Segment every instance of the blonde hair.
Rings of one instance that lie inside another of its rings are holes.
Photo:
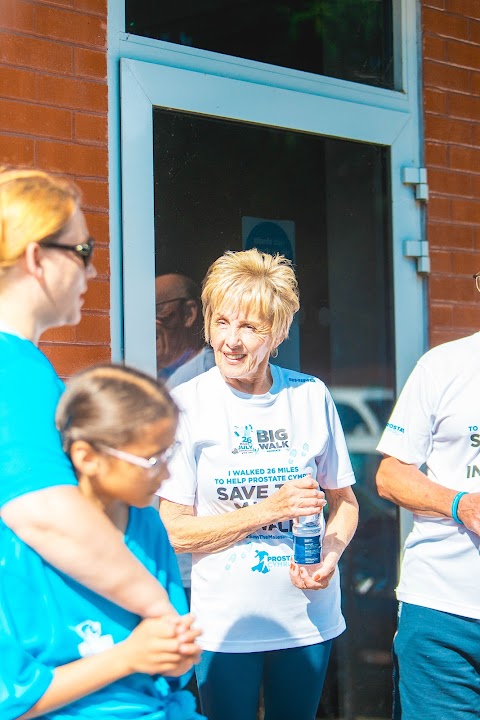
[[[55,177],[45,172],[35,169],[10,168],[0,167],[0,271],[14,265],[24,252],[29,243],[41,241],[60,232],[65,226],[80,205],[80,191],[73,183]]]
[[[205,323],[205,336],[208,343],[210,336],[210,331],[213,315],[225,308],[235,308],[247,315],[253,311],[267,324],[267,334],[271,334],[275,342],[279,342],[287,337],[294,315],[299,310],[299,300],[298,285],[291,261],[279,254],[273,256],[255,249],[239,252],[227,251],[210,266],[203,283],[202,300]]]
[[[117,448],[140,439],[146,426],[163,418],[170,418],[176,423],[178,416],[178,409],[168,392],[160,382],[137,370],[120,365],[110,364],[93,366],[73,376],[59,402],[56,413],[56,425],[62,437],[64,450],[69,453],[72,443],[79,440],[87,441],[93,446],[101,444]]]

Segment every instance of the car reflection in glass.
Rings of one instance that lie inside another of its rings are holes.
[[[393,406],[394,394],[392,389],[383,387],[361,387],[331,386],[331,391],[341,420],[357,482],[355,488],[360,507],[360,521],[356,536],[341,560],[342,592],[347,623],[351,630],[345,638],[345,651],[353,663],[355,682],[352,689],[354,705],[367,709],[373,717],[388,717],[391,709],[391,641],[395,631],[396,615],[395,591],[399,546],[398,512],[395,505],[379,497],[376,490],[375,477],[381,457],[375,450]]]

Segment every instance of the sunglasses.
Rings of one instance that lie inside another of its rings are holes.
[[[40,244],[42,248],[47,248],[58,249],[71,252],[80,257],[86,268],[89,264],[90,260],[93,253],[95,242],[93,238],[89,237],[85,243],[80,243],[73,245],[62,244],[51,241],[41,241]]]

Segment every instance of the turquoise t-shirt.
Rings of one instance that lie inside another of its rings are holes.
[[[49,361],[37,347],[30,341],[5,332],[0,332],[0,507],[20,495],[55,485],[73,485],[77,483],[71,463],[63,451],[59,434],[55,427],[55,411],[64,386]]]
[[[51,682],[54,668],[107,648],[125,639],[140,621],[139,617],[123,609],[80,585],[48,564],[0,521],[0,718],[15,718],[29,710],[45,692]],[[183,690],[192,672],[178,678],[168,678],[137,673],[124,678],[63,708],[42,716],[46,720],[67,720],[71,718],[98,718],[102,720],[185,720],[202,719],[195,711],[195,700],[189,692]],[[181,615],[188,611],[175,556],[157,512],[152,508],[141,509],[131,508],[125,539],[126,544],[140,561],[159,581],[167,591],[172,604]]]

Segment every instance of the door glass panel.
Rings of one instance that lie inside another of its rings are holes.
[[[349,629],[336,640],[318,718],[390,718],[392,697],[390,647],[396,624],[395,582],[398,551],[398,521],[396,507],[378,497],[373,483],[379,459],[374,450],[392,402],[394,388],[391,237],[390,228],[389,151],[384,147],[155,108],[154,115],[155,215],[156,275],[180,273],[200,284],[210,263],[227,250],[239,250],[253,246],[272,252],[283,252],[294,260],[300,288],[301,307],[289,340],[281,348],[277,363],[321,377],[330,388],[342,420],[357,480],[355,491],[361,507],[359,530],[341,561],[343,607]]]
[[[151,0],[126,0],[126,32],[179,44],[356,82],[389,88],[393,86],[393,53],[392,0],[264,0],[260,3],[256,0],[210,0],[201,3],[190,0],[177,0],[173,3],[162,3]]]

